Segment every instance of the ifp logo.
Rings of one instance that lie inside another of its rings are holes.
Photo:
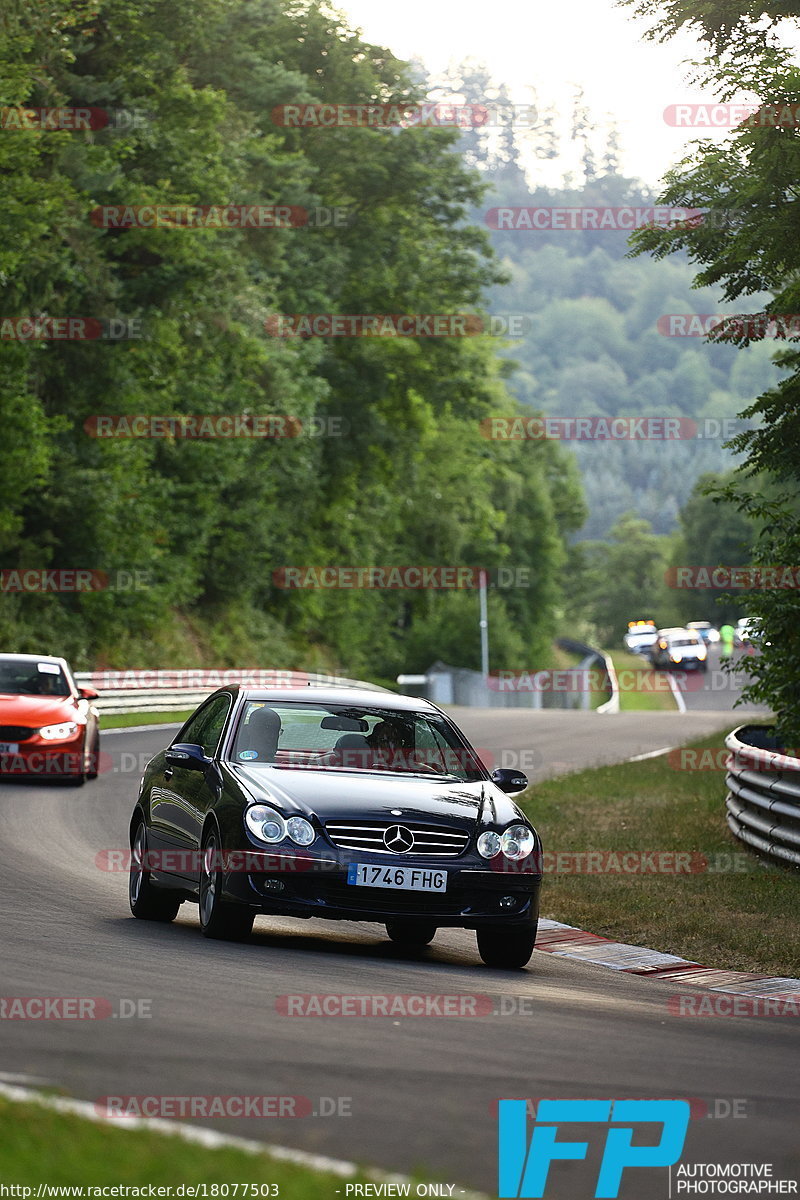
[[[542,1100],[538,1104],[530,1146],[527,1137],[527,1103],[523,1100],[500,1100],[499,1105],[499,1172],[498,1195],[501,1200],[536,1200],[544,1196],[551,1162],[559,1160],[579,1160],[587,1158],[588,1142],[556,1140],[559,1124],[564,1123],[595,1123],[613,1126],[607,1131],[604,1151],[594,1196],[599,1200],[614,1200],[618,1195],[623,1172],[626,1167],[668,1167],[677,1162],[683,1149],[690,1116],[690,1104],[683,1100]],[[657,1144],[633,1145],[633,1122],[661,1125],[661,1135]]]

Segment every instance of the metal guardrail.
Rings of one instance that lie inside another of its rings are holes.
[[[90,672],[75,672],[75,679],[79,686],[90,686],[99,692],[99,699],[95,703],[100,712],[111,715],[137,711],[154,712],[175,712],[196,707],[205,698],[221,686],[237,684],[261,688],[281,687],[303,689],[309,687],[331,686],[359,688],[391,694],[388,690],[377,685],[344,677],[315,673],[256,668],[251,670],[239,669],[204,670],[200,669],[170,670],[109,670]]]
[[[769,731],[762,726],[741,726],[726,737],[726,745],[731,754],[726,777],[727,794],[726,798],[727,822],[734,836],[757,852],[785,865],[800,867],[800,759],[745,741],[745,737],[764,742],[769,741]]]
[[[434,663],[425,674],[402,674],[397,676],[398,685],[439,705],[493,708],[513,708],[587,710],[591,709],[592,693],[590,672],[599,669],[605,675],[604,690],[609,698],[593,710],[599,714],[619,712],[619,685],[612,660],[590,645],[570,639],[558,639],[557,645],[569,653],[581,656],[581,661],[573,668],[536,671],[522,674],[526,681],[526,686],[506,690],[495,676],[484,677],[480,672],[439,662]],[[554,675],[568,677],[569,687],[558,686],[548,691],[547,678]],[[532,682],[538,673],[544,678],[541,686],[533,686]]]

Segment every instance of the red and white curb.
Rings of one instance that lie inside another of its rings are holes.
[[[754,998],[800,1001],[800,978],[774,977],[753,973],[711,968],[677,956],[642,947],[619,943],[554,920],[540,919],[535,949],[557,956],[585,962],[595,965],[715,992],[733,993]]]

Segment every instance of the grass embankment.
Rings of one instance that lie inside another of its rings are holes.
[[[0,1096],[0,1124],[4,1135],[0,1142],[0,1178],[4,1183],[34,1187],[38,1184],[87,1187],[120,1184],[145,1187],[207,1184],[208,1197],[214,1184],[239,1184],[239,1197],[243,1196],[242,1184],[265,1185],[252,1195],[279,1195],[281,1200],[337,1200],[337,1189],[343,1195],[345,1186],[341,1177],[233,1148],[210,1149],[171,1136],[145,1130],[121,1130],[70,1114],[56,1112],[34,1103],[14,1103]]]
[[[676,711],[677,707],[665,671],[656,671],[650,666],[649,659],[621,650],[603,651],[612,661],[616,670],[620,687],[620,712],[639,711]]]
[[[105,730],[155,724],[182,724],[195,709],[188,709],[181,712],[151,712],[143,711],[118,714],[102,714],[100,719],[101,729]]]
[[[546,874],[542,894],[542,915],[627,943],[651,947],[714,967],[795,976],[800,974],[800,928],[796,918],[800,888],[799,874],[761,863],[732,837],[725,822],[724,733],[692,743],[692,748],[716,751],[717,769],[687,769],[692,761],[685,748],[655,759],[587,770],[542,783],[525,793],[521,803],[542,836],[545,852],[630,851],[673,851],[691,856],[692,873],[588,873],[576,859]],[[694,762],[709,762],[708,753]]]

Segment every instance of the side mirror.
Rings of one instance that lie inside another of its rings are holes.
[[[212,760],[206,756],[203,749],[200,745],[187,743],[179,743],[167,748],[165,756],[166,765],[173,768],[181,768],[186,770],[203,771],[208,767]]]
[[[494,784],[504,792],[511,793],[522,791],[529,786],[528,778],[520,771],[513,769],[500,768],[493,771],[491,775],[491,779]]]
[[[90,687],[79,687],[78,691],[80,698],[91,700],[98,699],[99,695],[98,691]]]

